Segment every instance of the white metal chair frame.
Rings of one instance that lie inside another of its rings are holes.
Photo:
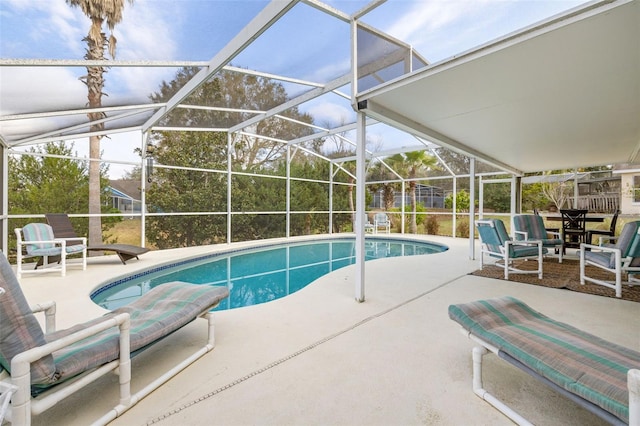
[[[545,253],[541,240],[529,240],[523,241],[511,240],[506,240],[499,248],[499,252],[492,250],[489,244],[483,241],[481,236],[480,270],[484,268],[484,255],[486,254],[497,259],[493,264],[497,266],[503,267],[505,280],[509,280],[509,273],[528,274],[537,274],[540,280],[543,276],[543,257]],[[526,256],[510,257],[511,248],[520,246],[537,247],[537,253],[534,255]],[[535,270],[522,270],[512,265],[517,260],[536,260],[538,263],[538,268]],[[494,223],[490,220],[477,220],[475,223],[477,228],[480,226],[489,226],[494,228]]]
[[[627,281],[624,283],[630,286],[635,285],[640,285],[640,280],[633,275],[640,274],[640,265],[632,266],[632,262],[635,258],[628,256],[623,258],[621,249],[604,245],[607,240],[614,241],[619,237],[600,236],[599,240],[601,245],[595,245],[582,243],[580,246],[580,284],[584,285],[587,282],[589,282],[613,289],[617,298],[622,298],[622,274],[627,272]],[[587,250],[611,253],[615,258],[614,268],[608,268],[595,262],[591,262],[584,257]],[[615,274],[615,281],[610,281],[593,278],[586,275],[585,269],[586,265],[591,265]],[[635,237],[640,239],[640,236]]]
[[[87,261],[86,256],[87,252],[86,247],[86,237],[66,238],[55,238],[51,240],[44,240],[26,241],[23,237],[22,228],[16,228],[15,230],[17,241],[17,262],[16,275],[20,279],[23,274],[42,273],[60,270],[62,276],[66,276],[66,258],[67,254],[66,249],[68,240],[81,241],[84,248],[82,251],[82,269],[86,270]],[[53,244],[60,247],[60,253],[56,254],[50,256],[60,256],[59,266],[49,266],[48,256],[42,256],[43,261],[42,270],[37,268],[25,270],[23,266],[23,258],[39,257],[39,255],[31,255],[25,254],[24,249],[27,245],[33,244]]]
[[[59,402],[110,372],[115,372],[119,375],[120,392],[119,403],[93,424],[105,425],[121,415],[142,399],[200,358],[215,348],[214,315],[210,308],[199,316],[208,321],[208,332],[206,344],[133,395],[131,390],[130,317],[129,313],[122,313],[89,327],[59,339],[16,355],[11,362],[11,376],[4,370],[0,375],[0,380],[13,388],[11,407],[6,414],[8,419],[12,424],[27,425],[31,424],[31,416],[40,414],[49,409]],[[56,386],[46,391],[36,399],[31,398],[31,383],[30,364],[65,347],[99,333],[112,327],[118,327],[120,355],[118,359],[82,374],[74,379]],[[56,307],[55,302],[48,302],[30,307],[34,313],[45,312],[45,328],[47,335],[55,330],[55,317]]]
[[[375,233],[375,225],[371,223],[367,214],[365,212],[364,219],[364,230],[365,234],[371,234]]]
[[[0,424],[2,424],[6,414],[7,414],[12,395],[17,390],[16,386],[10,383],[0,381]],[[0,286],[0,298],[6,291]]]
[[[390,229],[391,223],[389,217],[384,213],[376,213],[374,217],[374,229],[375,233],[379,233],[378,232],[381,227],[382,229],[385,233],[390,233]]]

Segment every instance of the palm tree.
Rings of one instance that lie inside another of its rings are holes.
[[[383,182],[379,183],[370,184],[369,188],[374,193],[382,190],[382,199],[385,211],[389,211],[394,207],[395,197],[396,183],[390,182],[384,182],[385,180],[398,179],[389,169],[386,165],[379,161],[378,160],[371,168],[369,172],[368,180]]]
[[[394,169],[403,175],[408,177],[409,185],[408,189],[410,196],[412,212],[410,226],[410,233],[417,233],[417,226],[416,213],[417,209],[416,190],[416,178],[420,175],[424,175],[426,171],[434,169],[437,163],[437,159],[429,155],[424,151],[415,151],[402,154],[396,154],[389,158],[389,163],[393,165]]]
[[[88,35],[83,40],[87,42],[87,52],[84,59],[91,60],[105,60],[105,48],[108,47],[110,56],[115,59],[116,39],[113,34],[113,29],[122,19],[124,7],[124,0],[65,0],[72,7],[79,7],[82,11],[91,21],[91,25]],[[89,245],[99,245],[102,241],[101,207],[100,168],[100,141],[102,136],[93,134],[90,138],[89,189]],[[87,66],[87,75],[81,78],[88,88],[88,105],[90,109],[101,108],[104,83],[104,66]],[[101,119],[106,115],[101,112],[91,112],[87,114],[91,123]],[[95,123],[90,125],[90,132],[99,132],[104,130],[104,123]],[[102,27],[105,21],[110,32],[109,39],[102,31]],[[128,0],[131,5],[134,0]]]

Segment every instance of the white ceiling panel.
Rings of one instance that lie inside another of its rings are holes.
[[[636,0],[594,3],[462,54],[365,93],[357,98],[366,114],[444,145],[472,155],[509,170],[525,172],[635,162],[640,141],[640,3]]]

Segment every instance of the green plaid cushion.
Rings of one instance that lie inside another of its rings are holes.
[[[11,360],[18,354],[32,348],[40,346],[46,343],[44,334],[37,320],[33,314],[23,294],[18,281],[9,263],[4,255],[0,255],[0,287],[4,288],[6,292],[0,296],[0,365],[9,372],[11,371]],[[31,383],[36,384],[46,384],[54,382],[57,378],[52,356],[47,356],[31,364]]]
[[[218,303],[229,295],[229,290],[225,287],[194,284],[182,282],[170,282],[155,287],[135,302],[110,312],[104,316],[45,336],[49,342],[95,324],[123,312],[128,312],[131,318],[130,337],[130,348],[132,353],[139,351],[177,330],[197,318],[197,316]],[[90,369],[117,359],[119,355],[118,329],[115,327],[76,343],[53,354],[59,381],[63,381]],[[36,392],[48,386],[39,386]]]
[[[640,368],[640,353],[612,343],[563,323],[555,321],[536,311],[517,299],[510,297],[505,297],[449,306],[449,317],[473,334],[496,347],[557,385],[612,414],[628,424],[628,406],[627,371]]]

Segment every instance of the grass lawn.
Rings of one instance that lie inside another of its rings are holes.
[[[141,245],[141,220],[137,218],[130,219],[126,218],[120,222],[106,232],[104,236],[104,241],[114,242],[122,244],[128,244],[137,246]],[[147,241],[146,247],[153,249],[153,246]]]

